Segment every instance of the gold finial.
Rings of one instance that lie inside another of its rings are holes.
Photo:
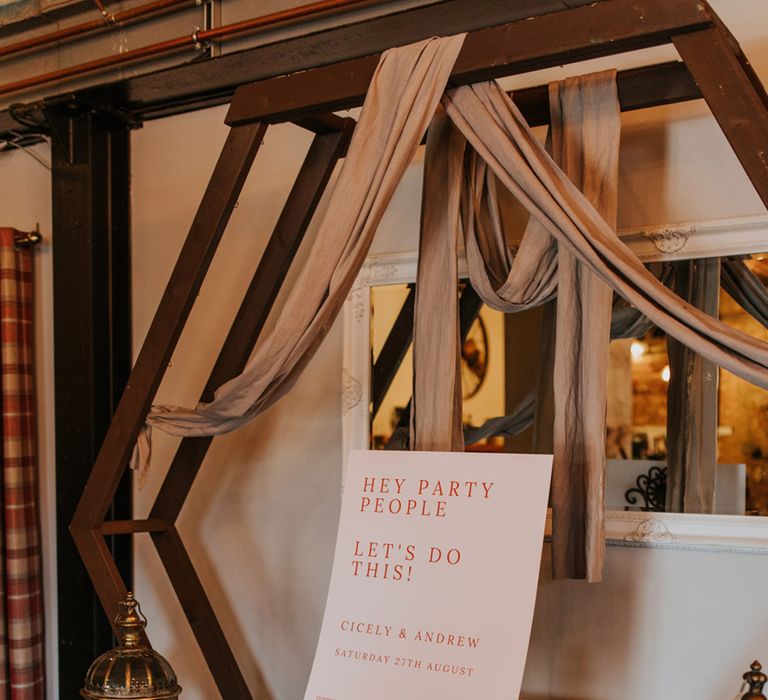
[[[125,648],[138,648],[141,644],[141,635],[147,624],[146,618],[141,611],[139,603],[134,597],[132,592],[128,592],[125,600],[119,603],[120,610],[115,619],[115,625],[120,630],[122,645]]]
[[[762,693],[765,683],[768,682],[768,676],[762,672],[762,666],[758,661],[754,661],[751,666],[751,670],[744,674],[743,678],[749,687],[749,692],[742,696],[742,700],[766,700],[766,696]]]

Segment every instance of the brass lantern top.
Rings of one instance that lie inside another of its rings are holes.
[[[142,643],[142,633],[147,623],[132,593],[128,593],[126,599],[120,603],[120,611],[115,619],[115,624],[119,631],[121,642],[119,646],[101,655],[91,666],[87,674],[81,696],[89,700],[100,700],[117,697],[123,700],[171,700],[179,697],[181,690],[173,670],[165,658]]]
[[[768,680],[768,676],[762,672],[762,666],[757,660],[751,665],[751,670],[743,675],[743,679],[749,687],[749,691],[742,696],[742,700],[766,700],[766,696],[763,693],[764,686]]]

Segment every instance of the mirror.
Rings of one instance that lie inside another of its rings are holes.
[[[663,497],[651,508],[637,491],[641,482],[648,493],[659,486],[652,481],[666,465],[666,410],[669,375],[666,339],[661,331],[653,327],[640,338],[612,341],[610,349],[608,423],[606,438],[608,533],[610,543],[656,546],[719,548],[768,552],[768,519],[747,516],[768,515],[768,393],[721,370],[717,395],[718,425],[717,507],[714,515],[649,512],[663,509]],[[410,292],[416,269],[415,253],[370,259],[348,300],[345,333],[344,431],[347,448],[384,449],[398,425],[407,426],[412,377],[412,354],[410,348],[385,392],[377,385],[374,368]],[[507,316],[484,306],[462,346],[462,382],[465,425],[475,426],[510,411],[534,385],[538,366],[538,338],[542,309]],[[728,323],[768,341],[768,331],[723,291],[720,296],[720,317]],[[532,429],[511,437],[489,436],[468,447],[472,451],[532,452]],[[768,282],[768,255],[754,254],[747,264],[764,283]]]
[[[664,482],[667,454],[667,396],[670,379],[670,367],[665,334],[654,326],[640,338],[613,340],[610,347],[606,441],[607,473],[606,497],[609,510],[665,510]],[[511,412],[522,397],[535,387],[540,310],[508,315],[483,306],[463,342],[461,358],[463,421],[466,427],[478,427],[488,420]],[[736,515],[768,515],[768,392],[720,369],[717,399],[718,416],[717,440],[716,513]],[[399,424],[408,425],[402,420],[411,396],[412,372],[412,352],[410,348],[380,401],[373,401],[370,443],[374,449],[384,449]],[[408,284],[374,286],[371,291],[371,353],[374,367],[382,360],[382,350],[412,289]],[[728,323],[768,341],[768,330],[737,304],[725,291],[720,292],[720,317]],[[532,452],[532,430],[531,426],[515,437],[490,436],[468,446],[469,451]],[[768,256],[760,256],[746,262],[765,284],[768,280]]]

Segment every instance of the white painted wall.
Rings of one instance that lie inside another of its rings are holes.
[[[36,283],[34,312],[35,318],[36,387],[38,406],[38,434],[41,525],[42,535],[46,638],[46,662],[48,677],[47,699],[54,700],[58,699],[58,688],[56,588],[55,456],[53,372],[53,334],[51,228],[51,183],[49,171],[29,154],[21,151],[0,154],[0,226],[9,226],[22,230],[33,230],[38,222],[46,241],[37,246],[34,253],[34,271]],[[34,152],[50,162],[50,148],[46,145],[34,146]]]
[[[768,633],[761,615],[768,601],[768,592],[763,584],[768,576],[768,558],[759,555],[616,547],[608,547],[604,582],[598,585],[572,581],[552,581],[548,574],[549,552],[546,546],[523,693],[526,700],[669,700],[676,698],[703,700],[731,700],[737,693],[741,676],[755,657],[768,658]]]

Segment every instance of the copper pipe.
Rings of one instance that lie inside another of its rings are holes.
[[[194,40],[189,36],[140,48],[120,54],[114,54],[105,58],[95,60],[18,81],[0,86],[0,95],[16,92],[63,79],[91,72],[134,61],[180,50],[194,45]]]
[[[0,58],[16,54],[78,37],[114,25],[124,25],[135,22],[141,19],[148,19],[152,16],[167,12],[180,5],[195,6],[196,0],[154,0],[156,1],[113,14],[103,14],[97,19],[86,22],[0,47]]]
[[[235,35],[262,31],[291,22],[323,15],[354,6],[376,4],[384,0],[322,0],[316,2],[204,31],[196,31],[189,35],[175,38],[122,53],[108,56],[0,86],[0,95],[17,92],[67,78],[98,71],[115,66],[172,53],[197,46],[207,40],[231,38]]]
[[[268,29],[275,25],[281,24],[328,14],[359,5],[380,4],[386,0],[319,0],[319,1],[231,24],[199,33],[199,40],[227,38],[240,33],[251,33],[260,29]]]
[[[100,12],[105,18],[109,16],[109,12],[106,9],[101,0],[93,0],[95,4]]]

